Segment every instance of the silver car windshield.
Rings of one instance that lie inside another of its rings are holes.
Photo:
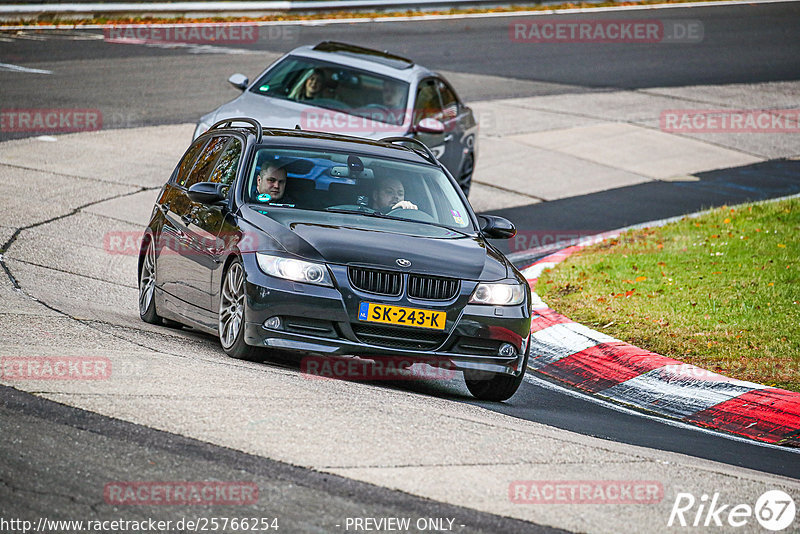
[[[252,92],[270,97],[299,102],[311,106],[364,118],[384,124],[402,125],[406,119],[409,84],[399,80],[335,64],[290,55],[268,71],[252,88]],[[334,114],[308,116],[309,123],[305,129],[326,129],[324,123],[340,121]],[[319,123],[316,128],[311,122]]]
[[[469,232],[475,230],[467,207],[446,175],[437,167],[394,159],[369,156],[361,154],[299,149],[281,149],[265,147],[258,149],[247,179],[245,197],[255,209],[268,211],[273,208],[298,209],[351,215],[355,217],[368,217],[425,223]]]

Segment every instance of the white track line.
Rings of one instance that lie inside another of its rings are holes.
[[[10,71],[15,72],[30,73],[41,74],[53,74],[53,72],[49,70],[38,69],[19,66],[17,65],[2,63],[0,63],[0,70]]]

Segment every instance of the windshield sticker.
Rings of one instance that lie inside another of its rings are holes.
[[[257,200],[260,202],[268,202],[271,200],[271,196],[269,194],[263,193],[264,194],[260,194],[257,196]]]
[[[453,217],[453,219],[455,223],[461,225],[465,225],[464,220],[461,216],[460,212],[456,210],[450,210]]]

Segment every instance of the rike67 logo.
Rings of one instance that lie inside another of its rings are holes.
[[[727,529],[748,525],[754,517],[761,527],[770,531],[782,531],[793,526],[796,514],[796,505],[791,496],[781,490],[769,490],[762,494],[756,501],[754,506],[747,504],[733,504],[721,502],[719,493],[715,493],[711,496],[704,494],[698,499],[690,493],[678,493],[674,503],[667,523],[668,527],[676,526],[685,527],[720,527]]]

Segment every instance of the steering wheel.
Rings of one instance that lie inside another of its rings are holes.
[[[335,110],[345,110],[350,109],[350,106],[347,104],[338,100],[330,98],[314,98],[316,99],[306,100],[300,101],[300,102],[318,107],[327,108]]]
[[[365,109],[377,109],[385,112],[391,114],[392,110],[388,107],[382,104],[376,103],[372,103],[365,106]]]

